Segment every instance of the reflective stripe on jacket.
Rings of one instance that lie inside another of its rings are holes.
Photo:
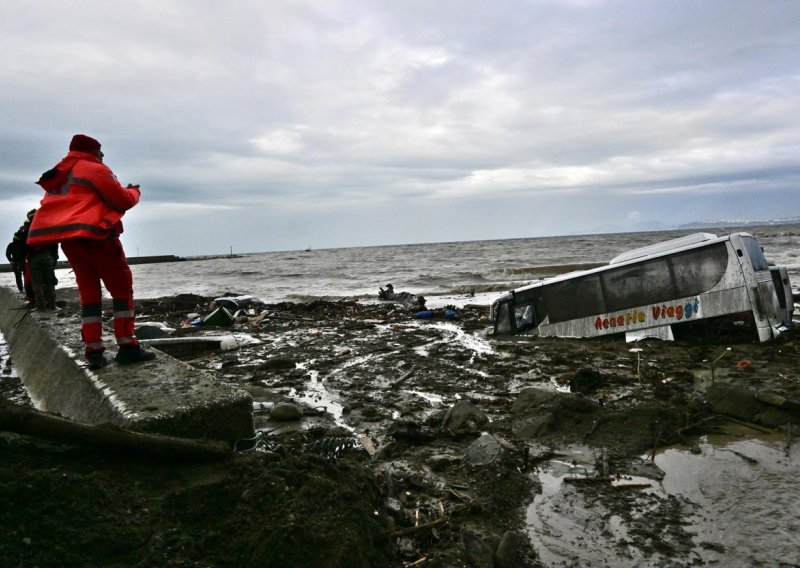
[[[76,238],[104,238],[113,232],[117,234],[122,232],[121,219],[125,211],[138,204],[140,193],[137,188],[125,188],[120,184],[111,170],[91,153],[71,151],[54,168],[43,174],[37,183],[46,191],[31,225],[27,240],[28,244],[44,244]]]

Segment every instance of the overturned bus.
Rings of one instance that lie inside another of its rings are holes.
[[[495,301],[491,309],[495,334],[526,333],[544,336],[593,337],[625,332],[632,339],[649,336],[673,339],[672,326],[714,318],[727,317],[753,326],[760,341],[769,341],[791,326],[793,307],[791,287],[785,268],[769,266],[757,239],[748,233],[735,233],[721,237],[708,233],[696,233],[623,253],[599,268],[566,274],[540,281],[512,291]]]

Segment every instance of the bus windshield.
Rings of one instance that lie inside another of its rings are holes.
[[[769,270],[769,266],[759,243],[755,238],[748,236],[742,236],[742,241],[753,268],[756,271],[762,271]]]

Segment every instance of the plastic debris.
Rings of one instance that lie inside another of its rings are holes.
[[[203,320],[203,324],[208,325],[213,325],[222,327],[226,327],[232,325],[234,319],[230,312],[224,307],[220,307],[216,309]]]
[[[357,451],[362,451],[362,446],[356,438],[350,437],[331,437],[317,440],[303,446],[302,450],[308,453],[312,453],[323,456],[330,461],[334,461],[347,453]]]

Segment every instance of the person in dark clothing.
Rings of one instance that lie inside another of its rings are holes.
[[[6,252],[6,257],[14,273],[15,277],[16,285],[20,293],[24,293],[23,279],[25,252],[25,241],[18,241],[16,238],[7,245]]]
[[[58,244],[45,246],[28,248],[28,264],[36,308],[40,310],[56,310],[56,298],[55,287],[58,281],[55,275],[55,269],[58,258]]]
[[[33,209],[27,213],[25,221],[15,234],[12,242],[7,249],[7,258],[11,254],[18,289],[26,295],[29,304],[41,310],[54,310],[56,306],[55,293],[55,288],[57,281],[55,274],[55,268],[58,258],[58,244],[30,246],[26,243],[30,228],[37,210]]]
[[[27,261],[29,248],[26,242],[29,232],[30,226],[34,216],[36,209],[31,209],[27,214],[24,222],[15,233],[12,242],[15,243],[16,252],[19,260],[19,268],[23,285],[22,291],[30,305],[35,303],[33,284],[31,279],[30,268]]]

